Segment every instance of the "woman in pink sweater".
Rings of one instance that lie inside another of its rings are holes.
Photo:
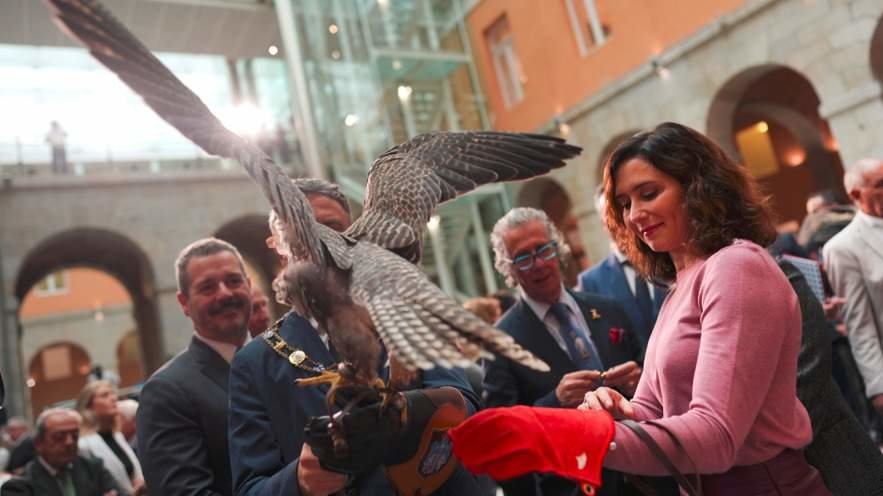
[[[618,419],[636,419],[682,473],[700,473],[705,494],[770,494],[810,496],[829,494],[816,470],[806,463],[800,450],[812,441],[810,418],[796,395],[797,358],[801,340],[801,317],[796,296],[784,274],[762,247],[773,240],[775,233],[768,207],[746,169],[734,163],[724,151],[699,132],[678,124],[666,123],[623,142],[610,157],[605,173],[608,228],[626,250],[628,258],[645,277],[672,285],[671,293],[663,306],[649,342],[642,377],[631,402],[611,388],[601,388],[587,394],[582,408],[607,410]],[[604,459],[605,467],[636,474],[663,475],[668,472],[633,431],[617,424],[614,449]]]

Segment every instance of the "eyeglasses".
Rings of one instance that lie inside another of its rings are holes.
[[[539,247],[532,253],[528,253],[520,255],[511,260],[512,265],[519,271],[527,271],[533,267],[536,259],[540,259],[546,261],[554,259],[558,256],[557,243],[556,241],[552,241]]]

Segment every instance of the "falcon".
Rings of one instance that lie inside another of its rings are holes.
[[[578,155],[582,150],[558,138],[540,135],[491,132],[433,132],[420,135],[385,152],[374,161],[369,170],[362,216],[341,234],[317,222],[306,198],[279,166],[256,146],[225,128],[209,109],[101,4],[93,0],[48,0],[62,29],[86,45],[91,54],[132,88],[161,117],[209,154],[238,160],[265,195],[277,217],[288,263],[284,276],[288,289],[285,299],[300,314],[318,322],[320,332],[325,332],[343,359],[338,376],[329,372],[317,381],[346,381],[371,387],[377,384],[378,361],[382,351],[376,337],[381,339],[393,365],[409,371],[438,367],[464,366],[478,358],[499,354],[529,368],[545,371],[549,366],[514,342],[512,338],[472,315],[435,286],[417,266],[421,260],[424,229],[438,205],[487,183],[528,179],[564,165],[564,160]]]

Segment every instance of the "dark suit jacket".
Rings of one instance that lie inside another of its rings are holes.
[[[619,303],[628,317],[633,329],[641,343],[642,349],[646,349],[648,340],[667,292],[666,288],[656,285],[653,295],[652,320],[648,321],[642,316],[636,300],[629,287],[627,278],[621,265],[615,254],[611,254],[604,260],[583,272],[579,276],[577,290],[602,295],[612,299]]]
[[[274,352],[260,337],[253,340],[236,355],[232,365],[230,381],[230,408],[229,425],[230,461],[233,471],[235,494],[239,496],[271,495],[276,496],[300,494],[297,482],[296,468],[304,440],[303,429],[310,417],[327,414],[325,395],[327,388],[312,387],[300,388],[293,383],[297,379],[311,376],[308,372],[292,367],[288,361]],[[279,332],[283,339],[292,346],[302,349],[308,356],[326,365],[333,364],[335,360],[310,323],[292,312],[284,321]],[[463,395],[471,413],[479,408],[480,400],[470,388],[462,371],[437,368],[423,373],[423,388],[455,386]],[[474,478],[461,468],[436,494],[449,494],[455,496],[480,494]],[[394,495],[381,470],[377,469],[356,483],[361,495]]]
[[[78,456],[74,461],[71,469],[72,481],[78,496],[101,496],[110,490],[116,490],[120,496],[129,496],[116,483],[111,475],[100,460]],[[0,496],[62,496],[62,491],[56,478],[48,472],[39,461],[35,459],[25,469],[22,475],[9,480],[0,489]]]
[[[798,397],[809,412],[813,429],[813,441],[804,451],[807,461],[818,469],[830,491],[836,496],[859,495],[883,495],[883,456],[871,440],[849,408],[832,378],[831,371],[831,348],[827,330],[827,324],[822,307],[799,270],[789,263],[780,260],[779,264],[797,294],[803,320],[802,343],[798,360],[797,387]]]
[[[32,436],[28,434],[17,443],[12,449],[10,453],[10,459],[7,467],[7,471],[12,472],[19,468],[23,467],[36,458],[36,452],[35,450]]]
[[[179,354],[150,377],[142,389],[137,416],[137,438],[139,453],[146,484],[151,494],[166,496],[187,495],[232,495],[232,481],[229,463],[227,439],[227,422],[229,366],[225,360],[205,343],[194,337],[188,349]]]
[[[519,298],[515,305],[496,323],[496,327],[510,334],[521,346],[535,354],[550,366],[551,372],[538,372],[501,357],[487,363],[484,384],[486,406],[491,407],[522,405],[561,407],[554,392],[564,374],[578,370],[567,352],[560,347],[539,318],[523,299]],[[606,368],[632,360],[642,362],[641,346],[631,330],[629,321],[622,309],[614,300],[598,295],[570,291],[580,307],[591,332],[591,337]],[[508,496],[517,495],[569,496],[576,493],[576,484],[561,478],[525,476],[501,484]],[[604,494],[617,494],[618,477],[605,470],[602,476],[604,481]],[[612,342],[609,331],[613,327],[625,329],[625,333],[617,345]],[[592,318],[592,308],[601,316],[597,319]]]

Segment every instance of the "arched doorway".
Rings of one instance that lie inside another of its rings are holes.
[[[271,302],[271,317],[275,315],[281,315],[288,310],[276,302],[269,285],[275,277],[278,267],[278,261],[276,255],[267,246],[265,241],[270,235],[267,216],[255,214],[241,217],[226,223],[215,232],[214,236],[232,244],[239,250],[246,263],[246,268],[253,283],[260,285]]]
[[[80,346],[71,342],[57,342],[45,346],[38,350],[29,361],[28,374],[26,384],[30,392],[31,410],[35,417],[45,408],[55,403],[75,398],[86,383],[90,370],[91,359],[86,351]]]
[[[79,228],[56,234],[39,243],[29,252],[21,266],[15,282],[15,295],[19,301],[23,301],[30,290],[48,276],[60,270],[75,267],[86,267],[106,273],[122,284],[131,301],[131,314],[137,328],[144,373],[148,374],[162,365],[160,325],[153,270],[143,250],[132,241],[119,233],[95,228]]]
[[[749,168],[772,199],[779,222],[801,221],[806,214],[805,207],[807,197],[817,191],[830,190],[845,200],[842,184],[843,166],[828,124],[819,114],[820,99],[809,80],[793,69],[778,65],[765,65],[747,69],[730,79],[718,92],[712,102],[707,119],[707,134],[737,160]]]
[[[604,168],[610,156],[613,152],[622,142],[640,132],[640,129],[633,129],[616,135],[607,142],[598,156],[595,172],[595,184],[601,184],[602,180],[603,180]]]
[[[565,283],[569,288],[575,286],[578,274],[589,266],[589,261],[579,231],[577,220],[573,212],[573,204],[568,194],[555,180],[548,178],[539,178],[528,182],[520,191],[518,197],[518,206],[524,206],[533,207],[544,211],[563,235],[571,250],[571,258],[562,260]]]
[[[24,363],[29,363],[45,348],[55,342],[65,341],[84,349],[91,360],[86,369],[100,370],[102,378],[117,380],[126,375],[127,382],[119,384],[124,387],[144,380],[143,359],[137,333],[131,298],[123,284],[109,274],[87,267],[72,267],[55,271],[39,281],[27,294],[19,307],[18,316],[22,331],[19,343],[19,347]],[[116,344],[128,333],[132,336],[129,370],[120,369]],[[58,384],[52,387],[56,398],[74,399],[79,389],[64,390],[65,384]],[[35,385],[42,386],[38,380]]]

